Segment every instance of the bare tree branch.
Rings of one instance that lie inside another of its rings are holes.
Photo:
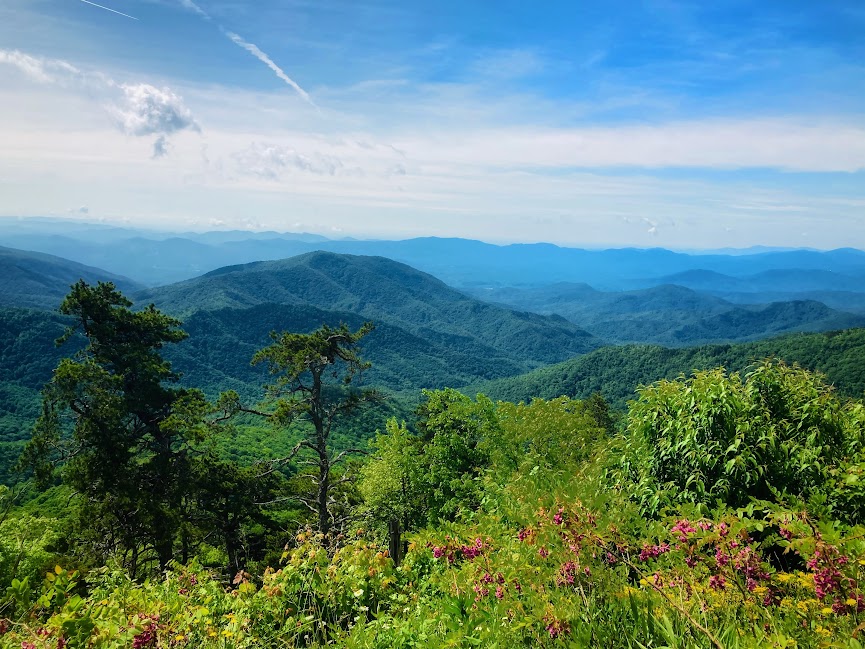
[[[331,461],[331,466],[334,466],[344,459],[349,455],[354,454],[369,455],[368,451],[362,449],[356,448],[352,448],[344,450],[337,455],[336,458]]]

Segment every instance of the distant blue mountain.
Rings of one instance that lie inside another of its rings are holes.
[[[658,248],[593,250],[560,247],[550,244],[517,244],[501,246],[467,239],[427,237],[398,241],[331,240],[305,233],[247,232],[241,231],[171,234],[61,221],[0,219],[0,245],[49,253],[120,274],[152,287],[198,276],[220,267],[264,260],[276,260],[318,250],[357,255],[383,256],[412,266],[457,287],[535,287],[560,282],[582,282],[603,290],[635,289],[672,283],[695,287],[676,275],[693,271],[706,271],[740,279],[771,271],[823,271],[843,276],[844,288],[834,285],[831,289],[865,293],[855,285],[865,277],[865,252],[848,248],[831,251],[797,250],[754,252],[750,254],[686,254]],[[833,276],[824,275],[819,279],[797,276],[763,276],[759,290],[791,292],[828,289]],[[758,290],[754,285],[730,284],[726,289],[711,286],[698,289],[713,292]]]

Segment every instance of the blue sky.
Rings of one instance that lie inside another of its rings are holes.
[[[763,246],[865,247],[865,3],[853,1],[651,2],[419,2],[300,0],[100,0],[103,9],[79,0],[4,0],[0,19],[0,215],[59,215],[170,228],[241,228],[315,231],[334,236],[402,238],[423,235],[462,236],[494,241],[550,241],[571,245],[628,245],[694,248]]]

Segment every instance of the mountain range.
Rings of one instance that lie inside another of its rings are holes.
[[[688,276],[679,281],[670,280],[687,271],[706,271],[717,274],[718,285],[703,284],[700,290],[716,293],[745,287],[747,293],[755,290],[749,279],[768,271],[828,271],[831,275],[811,273],[806,289],[801,283],[801,273],[785,281],[782,272],[761,287],[789,292],[840,291],[844,285],[861,294],[865,285],[865,252],[848,248],[823,252],[811,250],[743,251],[751,254],[688,254],[659,248],[592,250],[562,247],[544,243],[497,245],[471,240],[428,237],[400,241],[334,240],[306,233],[248,232],[166,233],[52,219],[0,219],[0,245],[52,254],[123,275],[150,287],[188,279],[225,266],[290,257],[320,249],[337,253],[387,257],[431,274],[454,287],[536,287],[558,282],[587,283],[599,290],[612,291],[637,289],[673,283],[687,286]],[[722,276],[743,279],[745,283],[733,288]],[[703,280],[712,277],[703,272]]]
[[[534,288],[501,288],[465,289],[481,299],[541,314],[559,314],[587,331],[611,343],[653,343],[671,346],[695,345],[711,342],[746,341],[797,331],[825,331],[865,326],[865,314],[852,309],[848,312],[834,309],[816,300],[794,299],[761,304],[737,304],[709,293],[671,284],[630,291],[600,292],[585,284],[560,283]]]
[[[756,363],[768,358],[780,359],[824,374],[841,396],[859,398],[865,393],[865,329],[860,328],[836,332],[786,335],[748,343],[670,348],[654,345],[629,345],[604,347],[582,356],[518,376],[477,383],[462,389],[469,394],[481,392],[493,399],[527,403],[534,398],[552,398],[564,395],[576,398],[584,398],[599,392],[619,411],[624,410],[628,401],[636,397],[636,388],[663,379],[671,380],[694,371],[712,369],[722,366],[729,372],[743,372]]]
[[[249,366],[253,353],[269,343],[269,331],[311,331],[324,323],[335,326],[343,322],[354,328],[371,319],[377,327],[363,342],[363,353],[373,364],[363,381],[390,390],[401,404],[416,400],[421,388],[465,387],[509,400],[563,394],[582,397],[599,390],[621,409],[637,384],[721,363],[738,370],[761,356],[776,355],[824,371],[847,393],[865,389],[865,328],[835,334],[796,335],[741,345],[695,345],[707,342],[751,340],[794,331],[847,329],[865,324],[848,295],[865,302],[865,294],[853,280],[862,254],[855,251],[785,251],[736,256],[755,272],[739,276],[702,268],[667,272],[688,256],[666,251],[577,251],[549,246],[501,247],[461,240],[416,240],[404,242],[327,242],[313,235],[298,235],[288,243],[297,246],[341,245],[407,251],[432,260],[435,249],[461,250],[460,256],[434,262],[465,281],[459,290],[431,274],[387,257],[312,251],[286,258],[223,266],[193,278],[159,286],[49,254],[0,247],[0,372],[0,474],[12,461],[38,412],[39,392],[61,357],[73,352],[80,338],[59,350],[54,344],[69,322],[55,311],[73,281],[112,281],[139,306],[150,303],[183,319],[188,339],[164,351],[187,385],[201,387],[211,397],[230,387],[251,401],[260,397],[267,377],[263,368]],[[545,266],[542,256],[595,259],[601,268],[615,260],[661,282],[679,282],[603,291],[587,283],[551,281],[567,266],[560,260]],[[180,256],[191,246],[208,251],[224,246],[233,249],[235,232],[159,239],[160,251],[169,251],[164,268],[188,268]],[[824,284],[834,284],[839,310],[813,299],[790,299],[760,304],[726,298],[724,292],[757,296],[773,288],[783,295],[799,297],[798,286],[817,293]],[[92,248],[107,256],[132,254],[127,231],[94,226]],[[500,270],[503,278],[516,277],[538,254],[532,280],[505,286],[485,282]],[[244,240],[251,250],[260,244],[278,251],[287,241],[283,235],[261,233]],[[148,251],[154,240],[139,237],[138,259],[128,264],[156,264]],[[802,264],[797,268],[758,268],[783,262]],[[718,256],[708,255],[688,263],[707,263]],[[666,345],[608,345],[634,342]],[[515,266],[504,270],[508,258]]]

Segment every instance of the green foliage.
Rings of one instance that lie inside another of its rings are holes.
[[[358,348],[372,327],[351,323],[272,335],[272,344],[253,356],[273,377],[262,410],[242,406],[261,375],[255,367],[231,374],[234,361],[267,322],[250,323],[244,335],[202,336],[194,353],[207,349],[221,382],[237,388],[212,408],[200,391],[184,386],[163,352],[185,338],[179,322],[151,307],[138,311],[110,285],[89,286],[81,282],[64,302],[74,355],[58,361],[26,459],[45,484],[60,474],[65,483],[11,507],[10,491],[0,489],[0,648],[97,647],[526,647],[862,647],[854,638],[865,625],[865,404],[837,395],[860,396],[865,332],[789,337],[752,346],[719,346],[680,350],[640,347],[597,352],[547,374],[551,398],[495,403],[481,393],[474,400],[453,389],[425,390],[413,417],[390,418],[365,463],[347,461],[390,412],[383,408],[354,412],[375,395],[358,384],[368,367]],[[315,269],[327,276],[316,298],[349,308],[355,271],[383,273],[393,265],[316,256],[280,268],[297,280]],[[620,402],[641,376],[674,378],[682,367],[716,367],[722,361],[730,366],[645,386],[621,426],[597,387]],[[466,318],[474,306],[442,291],[432,311],[416,303],[430,280],[408,272],[399,282],[419,287],[405,308]],[[752,359],[778,350],[826,369],[844,391],[828,388],[822,375],[773,361],[747,367]],[[408,531],[406,555],[398,568],[377,541],[394,518]],[[465,322],[423,334],[437,344],[457,345]],[[539,321],[517,318],[525,327],[510,328],[510,319],[489,341],[528,334]],[[466,357],[486,348],[493,364],[502,348],[477,343],[491,332],[465,338]],[[33,380],[23,372],[3,393],[23,402]],[[240,270],[240,298],[259,296],[255,274]],[[298,501],[314,512],[320,531],[293,532],[308,519]],[[366,296],[378,309],[392,296],[386,284]],[[219,312],[202,321],[236,327],[235,313]],[[409,329],[393,326],[386,339],[402,345]],[[235,425],[214,439],[215,421],[229,416]],[[255,423],[260,414],[277,425],[278,437]],[[17,313],[9,322],[18,327],[41,322]],[[256,312],[276,318],[283,312],[261,304]],[[588,398],[558,397],[563,386]],[[28,353],[15,342],[10,355]]]
[[[483,395],[478,395],[476,402],[452,388],[435,391],[424,391],[425,400],[417,410],[417,424],[421,444],[422,462],[421,483],[425,485],[424,506],[427,519],[432,523],[441,518],[452,519],[462,510],[476,508],[481,498],[481,472],[490,464],[489,453],[483,446],[483,440],[491,435],[498,426],[495,404]]]
[[[11,585],[14,579],[28,579],[34,582],[39,579],[45,569],[54,563],[57,555],[52,549],[60,539],[55,520],[26,514],[15,514],[0,522],[0,590]]]
[[[532,470],[557,473],[561,471],[586,466],[601,450],[602,443],[612,431],[612,424],[606,404],[598,394],[587,400],[579,401],[563,397],[547,401],[535,398],[530,404],[501,402],[497,404],[498,434],[484,442],[502,481],[517,471],[527,473]]]
[[[516,402],[529,401],[535,397],[550,399],[563,395],[575,398],[586,398],[597,392],[603,394],[613,408],[624,411],[639,385],[646,385],[662,379],[671,380],[682,374],[690,375],[694,370],[706,370],[722,366],[731,372],[743,371],[755,363],[772,356],[791,364],[795,363],[806,369],[823,373],[843,396],[859,398],[865,393],[865,328],[821,334],[794,334],[757,342],[726,345],[708,345],[679,349],[642,345],[612,346],[602,348],[566,362],[539,369],[524,375],[473,385],[463,390],[481,391],[494,399]]]
[[[0,647],[154,647],[158,646],[231,647],[339,646],[353,648],[482,646],[739,648],[784,647],[862,649],[854,637],[865,613],[865,528],[836,519],[832,490],[841,494],[857,468],[864,438],[862,403],[841,404],[819,377],[784,365],[763,364],[744,379],[719,370],[645,389],[628,422],[632,440],[654,433],[642,452],[671,475],[695,461],[705,473],[716,467],[708,454],[717,440],[748,436],[718,462],[747,489],[768,478],[756,464],[776,462],[782,485],[766,491],[776,502],[753,500],[738,509],[723,506],[710,513],[687,497],[664,517],[650,519],[618,489],[607,489],[601,469],[610,462],[610,415],[598,397],[580,403],[563,398],[517,405],[470,399],[452,390],[428,392],[419,411],[418,434],[392,420],[374,443],[375,457],[361,471],[365,506],[380,518],[429,515],[433,510],[463,512],[452,520],[442,513],[410,537],[407,555],[398,569],[377,544],[363,539],[361,530],[336,546],[323,535],[304,530],[289,542],[279,567],[255,576],[239,571],[230,586],[195,563],[175,566],[161,578],[135,583],[123,574],[105,569],[84,575],[57,566],[40,582],[34,575],[13,581],[6,592]],[[807,503],[791,499],[795,490],[822,490]],[[842,458],[837,464],[811,470],[833,453]],[[243,491],[232,477],[230,491]],[[223,512],[218,503],[205,508]]]
[[[390,520],[399,520],[403,530],[412,530],[476,510],[484,496],[490,497],[488,479],[496,485],[506,484],[515,474],[543,471],[552,474],[588,465],[610,432],[611,423],[606,405],[598,396],[581,403],[564,397],[549,402],[538,399],[529,404],[493,403],[482,394],[475,401],[452,389],[424,392],[425,400],[417,410],[419,435],[411,434],[405,424],[392,419],[388,421],[385,434],[379,434],[371,444],[373,458],[362,467],[359,486],[368,513],[380,533]]]
[[[379,433],[370,443],[372,458],[361,467],[358,485],[366,510],[379,534],[383,535],[389,521],[394,520],[399,521],[403,530],[410,531],[426,520],[426,490],[423,475],[424,471],[421,440],[408,431],[404,422],[400,425],[395,418],[387,420],[385,434]]]
[[[229,559],[236,564],[239,523],[257,512],[244,477],[230,465],[214,458],[204,445],[212,427],[205,421],[213,410],[199,391],[170,386],[178,377],[159,353],[164,344],[178,342],[186,337],[178,321],[151,307],[132,312],[131,303],[109,283],[91,287],[82,281],[74,285],[60,309],[74,321],[58,342],[63,343],[80,331],[88,343],[73,356],[61,360],[43,394],[43,408],[21,461],[43,485],[49,483],[59,465],[63,481],[75,491],[77,524],[73,528],[77,540],[73,552],[103,562],[116,555],[133,575],[154,565],[165,568],[177,550],[184,561],[190,559],[193,549],[214,532],[227,544]],[[238,499],[244,504],[241,511],[229,505]],[[199,509],[203,504],[210,508],[203,516]],[[226,488],[238,492],[229,497]]]
[[[631,405],[624,442],[625,448],[618,478],[619,487],[633,495],[647,514],[655,514],[664,506],[689,502],[711,507],[718,503],[741,507],[751,499],[774,500],[788,494],[806,500],[821,492],[843,460],[853,451],[856,439],[849,436],[848,410],[819,376],[783,364],[766,362],[755,367],[743,380],[738,373],[729,375],[722,369],[695,373],[693,378],[659,382],[640,390],[640,398]]]
[[[257,582],[240,572],[228,588],[196,564],[176,567],[162,578],[136,583],[121,573],[104,570],[87,575],[86,593],[79,573],[58,567],[47,574],[32,598],[18,586],[8,593],[20,611],[0,636],[0,647],[123,647],[347,647],[352,648],[485,646],[738,648],[783,647],[862,649],[854,639],[865,608],[865,545],[861,529],[814,521],[801,511],[766,504],[722,512],[713,518],[685,515],[649,523],[625,503],[594,496],[588,503],[577,495],[587,492],[580,478],[560,476],[552,493],[547,482],[525,473],[507,487],[508,499],[484,508],[474,520],[440,526],[415,535],[403,564],[397,569],[380,547],[355,537],[333,552],[322,536],[305,530],[292,540],[277,569],[267,569]],[[796,566],[784,570],[773,564],[779,547]]]

